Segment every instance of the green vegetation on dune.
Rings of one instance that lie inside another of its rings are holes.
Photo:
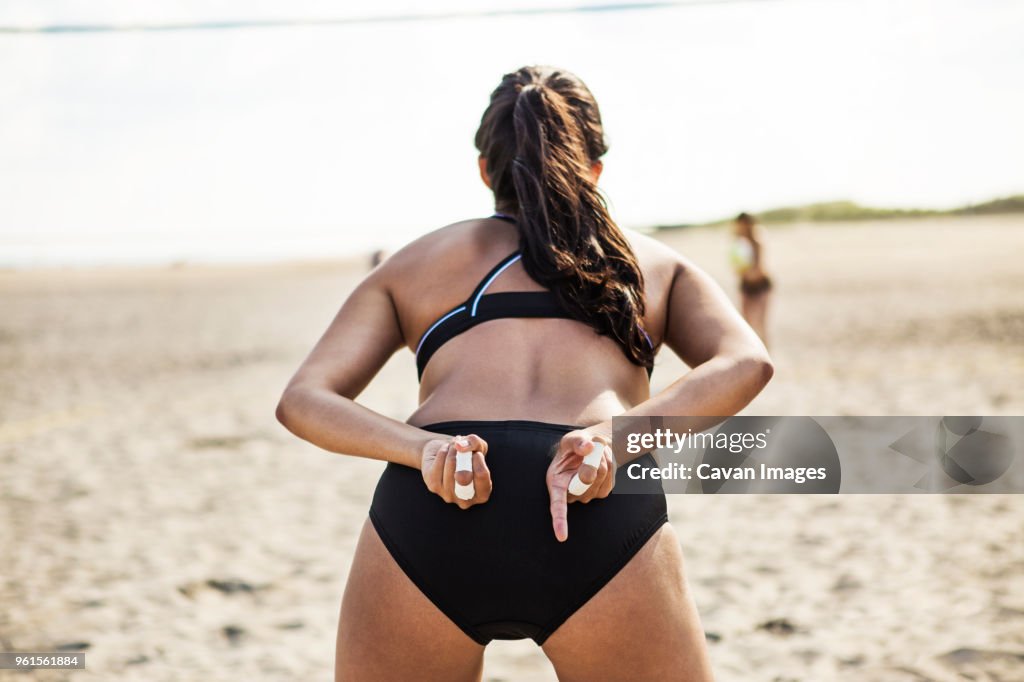
[[[917,217],[937,215],[938,211],[923,209],[900,209],[878,208],[862,206],[851,201],[837,201],[794,207],[785,207],[766,211],[758,214],[758,218],[764,223],[778,223],[802,221],[812,222],[861,220],[908,217]]]
[[[756,218],[765,223],[772,223],[848,221],[967,215],[989,215],[1024,212],[1024,195],[1016,195],[985,202],[946,210],[881,208],[862,206],[852,201],[836,201],[773,209],[758,213]],[[732,217],[700,224],[701,225],[717,225],[730,222]],[[658,230],[685,227],[686,224],[657,226]]]
[[[953,215],[987,215],[1024,212],[1024,195],[1016,195],[997,199],[975,205],[970,205],[952,210],[949,213]]]

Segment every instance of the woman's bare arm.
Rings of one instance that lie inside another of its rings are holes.
[[[420,469],[423,449],[429,441],[443,437],[379,414],[356,403],[355,399],[386,362],[404,343],[394,305],[387,284],[386,268],[378,267],[349,296],[328,328],[288,384],[277,407],[277,419],[290,431],[299,437],[329,451],[389,461]]]
[[[695,417],[691,427],[696,431],[710,427],[719,420],[714,418],[734,415],[754,398],[770,380],[774,370],[766,349],[755,333],[742,319],[724,293],[708,275],[678,257],[670,289],[665,337],[664,342],[677,353],[692,370],[649,399],[625,412],[622,416],[680,416]],[[584,429],[588,433],[611,438],[612,422],[608,420]],[[616,453],[619,463],[625,463],[625,453]]]
[[[757,229],[751,231],[750,241],[752,249],[752,256],[749,271],[756,277],[764,277],[763,258],[763,245],[761,231]]]

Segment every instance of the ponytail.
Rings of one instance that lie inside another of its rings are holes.
[[[477,147],[485,159],[499,211],[518,214],[517,226],[524,268],[533,279],[554,292],[563,308],[574,318],[617,341],[633,364],[652,367],[654,352],[642,327],[645,304],[642,273],[628,241],[609,215],[606,203],[591,177],[592,166],[606,151],[597,103],[585,85],[570,73],[542,67],[526,67],[506,76],[493,94],[476,136]]]

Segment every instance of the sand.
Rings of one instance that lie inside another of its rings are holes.
[[[362,261],[289,265],[0,272],[0,650],[86,649],[88,670],[75,672],[2,673],[2,680],[242,680],[331,679],[337,609],[359,529],[382,464],[322,452],[285,432],[272,416],[280,390],[365,269]],[[670,503],[719,680],[1002,680],[1024,680],[1024,496],[671,496]],[[771,230],[768,255],[778,283],[771,321],[776,377],[747,414],[1024,414],[1024,216],[777,227]],[[361,400],[393,417],[404,418],[414,407],[415,372],[410,353],[402,352],[386,367]],[[552,680],[555,676],[532,642],[501,642],[487,650],[485,680]],[[701,228],[664,237],[732,290],[723,233]],[[656,389],[684,370],[679,361],[664,354],[653,377]]]

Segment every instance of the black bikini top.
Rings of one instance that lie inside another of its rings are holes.
[[[487,288],[510,266],[521,259],[522,254],[518,250],[500,261],[480,282],[466,301],[443,315],[432,324],[422,336],[415,351],[418,376],[421,380],[425,368],[433,354],[448,341],[481,323],[492,320],[506,318],[552,318],[575,319],[563,309],[554,293],[550,290],[505,292],[486,294]],[[515,223],[515,218],[496,212],[492,217]],[[643,332],[649,344],[652,340]],[[653,368],[647,368],[649,377]]]

